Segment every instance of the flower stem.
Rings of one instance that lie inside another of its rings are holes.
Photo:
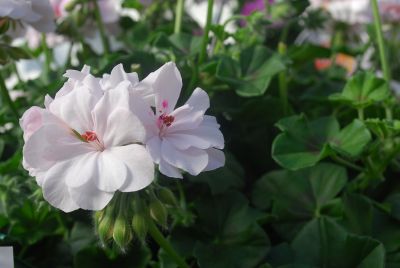
[[[100,9],[98,5],[97,0],[93,0],[95,18],[98,26],[99,28],[101,38],[105,55],[108,55],[110,52],[110,46],[105,32],[105,28],[103,22],[101,18]]]
[[[333,160],[334,160],[338,163],[342,164],[348,167],[361,172],[362,170],[363,172],[363,168],[348,161],[347,160],[340,157],[336,155],[332,155],[334,156],[331,156]]]
[[[200,54],[199,59],[198,65],[201,65],[204,61],[206,57],[207,53],[207,46],[209,42],[209,33],[212,21],[213,10],[214,0],[208,0],[207,18],[205,27],[203,35],[202,45]]]
[[[181,28],[183,15],[184,7],[184,0],[177,0],[176,9],[176,13],[174,29],[174,33],[177,34],[181,32]]]
[[[46,36],[43,32],[41,39],[41,42],[42,48],[44,55],[45,59],[44,70],[45,81],[48,82],[51,68],[51,60],[52,62],[51,56],[51,52],[48,47],[46,41]]]
[[[173,248],[171,244],[167,241],[152,220],[148,220],[148,230],[150,234],[160,247],[164,249],[167,254],[171,257],[180,268],[189,268],[189,266],[179,255]]]
[[[287,77],[286,70],[279,73],[279,91],[282,104],[282,108],[285,116],[286,115],[288,114],[288,109],[289,105],[288,100],[288,90]],[[281,55],[285,55],[286,53],[286,44],[285,44],[281,42],[278,45],[278,50]]]
[[[364,119],[364,109],[363,108],[359,108],[357,109],[358,113],[358,116],[359,120],[363,121]]]
[[[15,116],[17,120],[18,121],[20,117],[18,111],[13,102],[10,96],[4,81],[3,77],[0,72],[0,89],[3,100],[3,101],[7,103],[12,112]]]
[[[388,60],[386,54],[383,36],[382,25],[381,19],[379,11],[378,4],[377,0],[372,0],[372,8],[374,19],[374,23],[377,40],[379,51],[380,59],[382,67],[383,73],[384,78],[388,84],[388,88],[389,86],[390,80],[391,78],[389,65]],[[390,120],[392,119],[392,113],[391,109],[387,103],[385,106],[386,118]]]

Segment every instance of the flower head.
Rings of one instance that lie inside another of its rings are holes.
[[[33,107],[26,111],[21,120],[25,143],[23,151],[24,159],[24,166],[37,180],[38,184],[42,187],[45,199],[54,206],[67,212],[80,208],[92,210],[102,210],[112,198],[115,191],[128,192],[139,190],[149,185],[153,181],[154,165],[150,156],[142,144],[146,138],[144,126],[135,114],[131,113],[129,98],[129,89],[132,85],[130,81],[122,80],[111,91],[102,87],[109,78],[102,79],[96,78],[89,74],[89,68],[85,67],[81,72],[70,70],[65,74],[69,79],[59,91],[53,99],[47,96],[45,100],[46,109]]]
[[[153,159],[159,166],[160,172],[170,177],[182,178],[180,170],[196,175],[203,171],[215,169],[224,165],[225,159],[223,152],[218,149],[224,149],[224,139],[215,117],[204,115],[210,104],[209,98],[206,92],[197,87],[189,99],[183,106],[176,108],[182,85],[182,80],[179,72],[174,63],[171,62],[166,64],[152,74],[151,85],[154,96],[154,110],[145,102],[135,105],[135,112],[142,120],[147,130],[146,147]],[[135,100],[139,102],[140,98]]]

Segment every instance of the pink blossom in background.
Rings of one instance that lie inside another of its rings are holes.
[[[251,1],[246,1],[242,9],[241,14],[247,16],[252,14],[253,12],[258,11],[264,11],[265,9],[265,1],[263,0],[255,0]],[[269,2],[272,3],[274,2],[270,0]]]
[[[81,72],[70,70],[65,74],[69,79],[58,92],[53,99],[46,95],[45,108],[33,107],[26,111],[21,120],[21,126],[24,131],[24,138],[25,144],[23,150],[24,166],[37,181],[42,188],[44,197],[50,204],[67,212],[81,208],[91,210],[100,210],[106,206],[113,196],[115,191],[129,192],[139,190],[149,185],[154,177],[154,165],[150,156],[142,144],[145,138],[145,128],[136,115],[132,113],[129,100],[129,88],[138,81],[126,79],[120,79],[118,85],[111,90],[101,87],[109,81],[111,76],[107,76],[105,80],[93,77],[89,73],[89,68],[85,67]]]

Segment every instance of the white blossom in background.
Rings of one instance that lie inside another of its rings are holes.
[[[153,181],[154,175],[154,164],[149,154],[141,143],[145,141],[145,128],[136,115],[132,113],[128,96],[131,85],[137,83],[131,74],[132,81],[120,79],[118,85],[111,90],[102,87],[110,77],[103,79],[96,78],[89,74],[89,68],[85,67],[81,72],[69,70],[66,75],[69,79],[58,92],[53,99],[46,95],[45,108],[33,107],[24,113],[20,123],[23,130],[25,144],[23,149],[24,165],[31,175],[36,177],[37,183],[42,187],[44,198],[52,205],[66,212],[72,211],[80,208],[91,210],[102,210],[112,198],[115,191],[129,192],[143,189]]]
[[[43,32],[51,32],[55,30],[54,15],[52,8],[48,0],[0,0],[0,17],[5,17],[9,18],[13,20],[21,21],[24,25],[30,25],[38,31]]]
[[[369,13],[370,11],[370,0],[310,0],[310,8],[321,8],[329,12],[333,18],[333,19],[350,24],[361,24],[370,22],[371,17]]]
[[[182,171],[185,171],[192,175],[197,175],[201,172],[215,169],[224,165],[225,161],[224,153],[220,149],[224,149],[224,139],[215,117],[204,114],[210,105],[209,97],[205,91],[197,87],[189,99],[182,107],[176,107],[177,102],[182,88],[182,80],[179,72],[174,63],[171,62],[164,65],[159,69],[148,77],[146,82],[146,86],[151,85],[154,96],[155,111],[152,110],[148,102],[143,102],[140,105],[140,98],[133,98],[137,104],[133,107],[135,112],[142,120],[147,130],[146,147],[151,155],[155,163],[159,164],[159,169],[161,173],[167,176],[177,178],[182,178]]]

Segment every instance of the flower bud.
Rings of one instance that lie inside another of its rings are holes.
[[[152,198],[149,205],[149,209],[151,217],[159,224],[162,226],[166,226],[168,214],[166,209],[164,205],[156,198]]]
[[[107,242],[107,241],[111,239],[113,234],[114,217],[114,213],[112,208],[106,208],[104,212],[103,213],[95,214],[95,221],[97,228],[98,235],[101,242],[104,246]]]
[[[71,0],[73,1],[69,1],[66,5],[65,3],[64,9],[68,12],[70,12],[74,10],[76,5],[79,4],[80,1],[78,0]]]
[[[144,242],[147,234],[148,229],[147,220],[146,214],[138,212],[140,213],[135,213],[132,218],[132,227],[135,234],[140,241]]]
[[[177,205],[177,201],[175,196],[172,191],[167,188],[163,187],[158,192],[158,196],[161,202],[162,202],[168,205],[175,206]]]
[[[9,29],[10,23],[9,19],[5,18],[1,18],[0,21],[0,35],[5,33]]]
[[[132,231],[130,226],[125,216],[123,211],[120,211],[120,212],[114,223],[113,233],[112,235],[115,242],[124,253],[126,251],[125,250],[128,245],[132,239]]]

